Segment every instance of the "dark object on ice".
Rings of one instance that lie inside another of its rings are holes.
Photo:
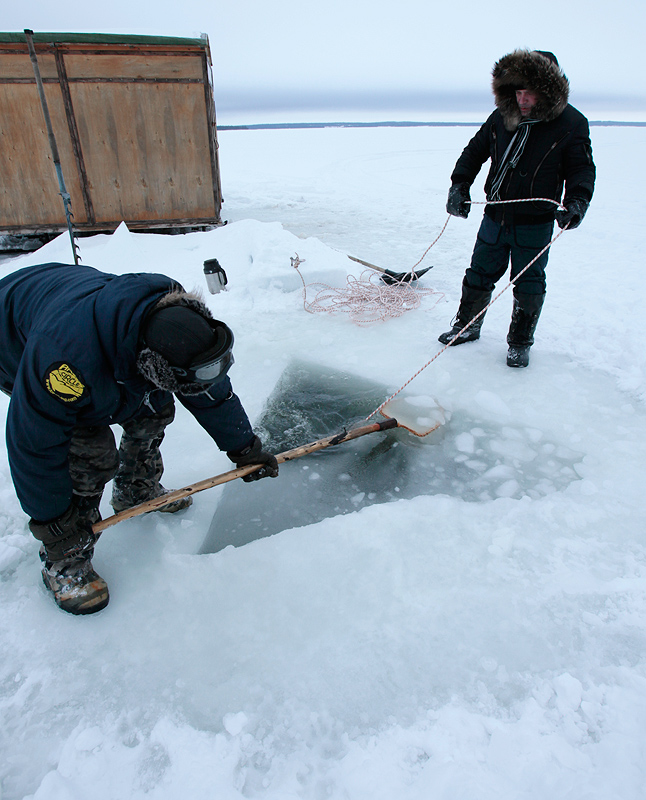
[[[509,346],[506,360],[507,366],[515,368],[523,368],[529,366],[529,356],[530,346],[521,347],[523,346]]]
[[[375,265],[368,262],[352,256],[347,256],[353,261],[381,273],[381,280],[388,285],[393,285],[404,282],[408,283],[418,279],[432,268],[432,266],[427,267],[418,271],[413,271],[406,273],[396,273],[392,271]]]
[[[203,264],[203,269],[205,276],[208,290],[212,294],[218,293],[225,288],[228,282],[226,274],[224,270],[219,263],[216,258],[205,260]]]
[[[12,255],[36,251],[57,237],[58,233],[34,235],[12,235],[0,236],[0,253],[8,255]]]

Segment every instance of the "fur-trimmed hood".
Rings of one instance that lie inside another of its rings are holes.
[[[546,121],[554,120],[562,113],[568,104],[569,92],[569,81],[561,69],[554,55],[545,51],[516,50],[500,59],[494,66],[492,72],[492,87],[496,105],[502,115],[506,130],[515,131],[522,118],[515,96],[516,89],[527,89],[537,93],[539,97],[531,117]]]
[[[210,310],[206,305],[201,294],[197,291],[189,292],[182,290],[184,289],[177,285],[174,289],[160,299],[151,311],[155,311],[170,306],[180,306],[187,307],[200,314],[207,319],[214,319]]]

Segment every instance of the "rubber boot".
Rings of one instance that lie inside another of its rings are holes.
[[[518,368],[528,367],[529,362],[529,351],[534,342],[534,335],[543,304],[545,295],[533,295],[515,292],[511,322],[507,338],[507,342],[509,346],[507,357],[507,366]]]
[[[451,330],[441,334],[437,339],[443,344],[449,344],[453,346],[479,339],[485,312],[461,335],[455,341],[451,341],[477,314],[485,309],[491,300],[492,292],[470,288],[463,279],[461,300],[457,314],[453,321]]]

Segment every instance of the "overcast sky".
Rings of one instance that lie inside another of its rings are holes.
[[[489,95],[491,65],[504,54],[520,47],[554,51],[571,82],[573,99],[599,97],[602,103],[613,97],[619,107],[646,108],[646,90],[643,79],[643,38],[646,25],[645,0],[545,0],[541,2],[465,0],[329,0],[313,3],[302,0],[139,0],[112,0],[98,4],[95,0],[28,0],[6,4],[1,17],[4,30],[66,31],[191,36],[206,32],[211,42],[216,100],[229,102],[232,97],[264,97],[266,101],[287,94],[298,101],[314,102],[330,94],[355,96],[361,94],[387,98],[442,93],[448,98]]]

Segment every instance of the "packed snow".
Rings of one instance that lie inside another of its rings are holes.
[[[1,800],[151,800],[206,799],[471,800],[638,800],[646,797],[646,542],[644,538],[644,485],[646,373],[641,302],[646,288],[643,255],[644,128],[592,128],[598,189],[583,225],[554,243],[548,269],[548,295],[528,370],[510,370],[505,363],[511,289],[489,311],[480,341],[447,350],[405,388],[407,402],[423,420],[431,406],[447,410],[439,431],[414,445],[422,454],[420,493],[398,499],[396,468],[388,492],[356,492],[351,506],[306,525],[289,525],[290,494],[281,478],[238,486],[241,518],[261,488],[267,503],[285,510],[285,529],[240,546],[204,554],[204,542],[226,488],[203,491],[181,516],[148,515],[113,526],[102,535],[93,564],[110,585],[111,605],[97,615],[78,619],[59,610],[42,585],[36,546],[14,493],[4,448],[0,468],[0,706]],[[434,267],[419,283],[436,291],[415,310],[374,326],[358,327],[344,314],[307,314],[292,258],[298,253],[305,282],[340,286],[363,270],[347,253],[397,271],[409,270],[443,227],[450,170],[475,127],[240,131],[219,133],[226,227],[178,236],[133,234],[123,224],[114,234],[81,239],[82,262],[111,273],[151,271],[172,275],[187,288],[201,287],[215,316],[231,324],[236,340],[232,381],[252,421],[259,422],[280,379],[296,362],[339,371],[395,392],[441,348],[436,339],[452,319],[481,214],[477,206],[467,221],[453,219],[423,263]],[[165,485],[176,488],[228,470],[232,465],[181,407],[164,443]],[[37,252],[2,262],[0,275],[27,265],[71,258],[69,239],[65,234]],[[216,256],[228,274],[227,292],[207,294],[201,263]],[[297,463],[315,473],[318,461],[306,457]]]

